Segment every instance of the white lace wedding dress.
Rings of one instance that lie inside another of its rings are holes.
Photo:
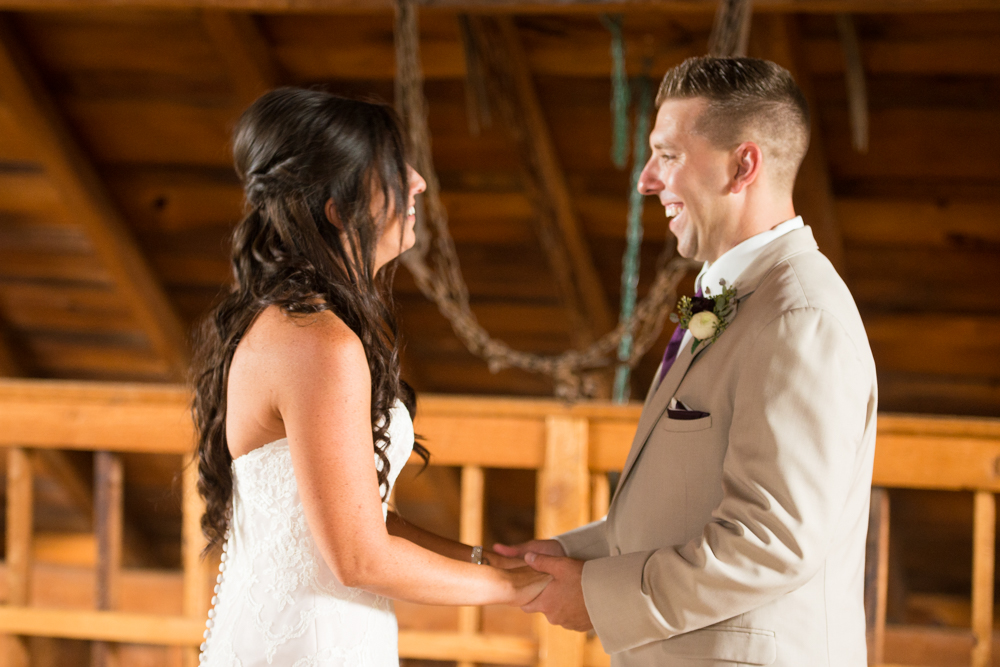
[[[342,585],[327,566],[310,533],[300,500],[287,441],[283,438],[233,460],[234,485],[232,518],[201,654],[201,665],[215,667],[254,667],[273,664],[283,667],[385,667],[398,665],[397,628],[392,602],[386,598]],[[389,482],[390,489],[411,453],[414,439],[412,422],[405,407],[399,401],[391,411],[387,455],[390,463]],[[388,510],[383,502],[383,517]]]

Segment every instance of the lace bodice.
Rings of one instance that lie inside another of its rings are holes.
[[[272,665],[287,667],[394,667],[398,666],[397,627],[391,600],[361,590],[346,587],[338,581],[318,551],[303,512],[287,441],[283,439],[264,446],[233,460],[234,493],[232,518],[201,654],[201,665],[216,667],[249,667]],[[390,490],[412,451],[414,437],[412,422],[404,406],[399,401],[390,413],[388,456]],[[382,462],[375,456],[377,469]],[[383,502],[383,517],[388,507]]]

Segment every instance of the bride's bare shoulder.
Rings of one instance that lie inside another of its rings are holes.
[[[330,366],[359,365],[367,372],[367,363],[363,345],[359,337],[335,314],[329,311],[306,314],[294,314],[286,313],[276,306],[270,306],[262,312],[241,342],[253,356],[262,355],[268,365],[275,365],[294,372],[308,372],[322,369],[328,370]]]

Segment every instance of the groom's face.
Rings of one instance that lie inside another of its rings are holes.
[[[728,236],[727,221],[733,220],[727,208],[728,202],[730,152],[715,147],[698,129],[698,120],[707,105],[703,98],[668,99],[660,106],[650,138],[652,154],[639,179],[638,188],[642,194],[657,196],[669,220],[669,228],[678,240],[679,255],[701,261],[715,261],[725,250],[725,240]]]

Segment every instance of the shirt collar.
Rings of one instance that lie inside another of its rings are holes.
[[[710,290],[711,295],[722,294],[722,280],[731,287],[747,267],[759,257],[767,245],[789,232],[802,228],[804,224],[800,215],[775,226],[771,229],[753,236],[727,251],[714,262],[704,264],[695,281],[696,290]]]

